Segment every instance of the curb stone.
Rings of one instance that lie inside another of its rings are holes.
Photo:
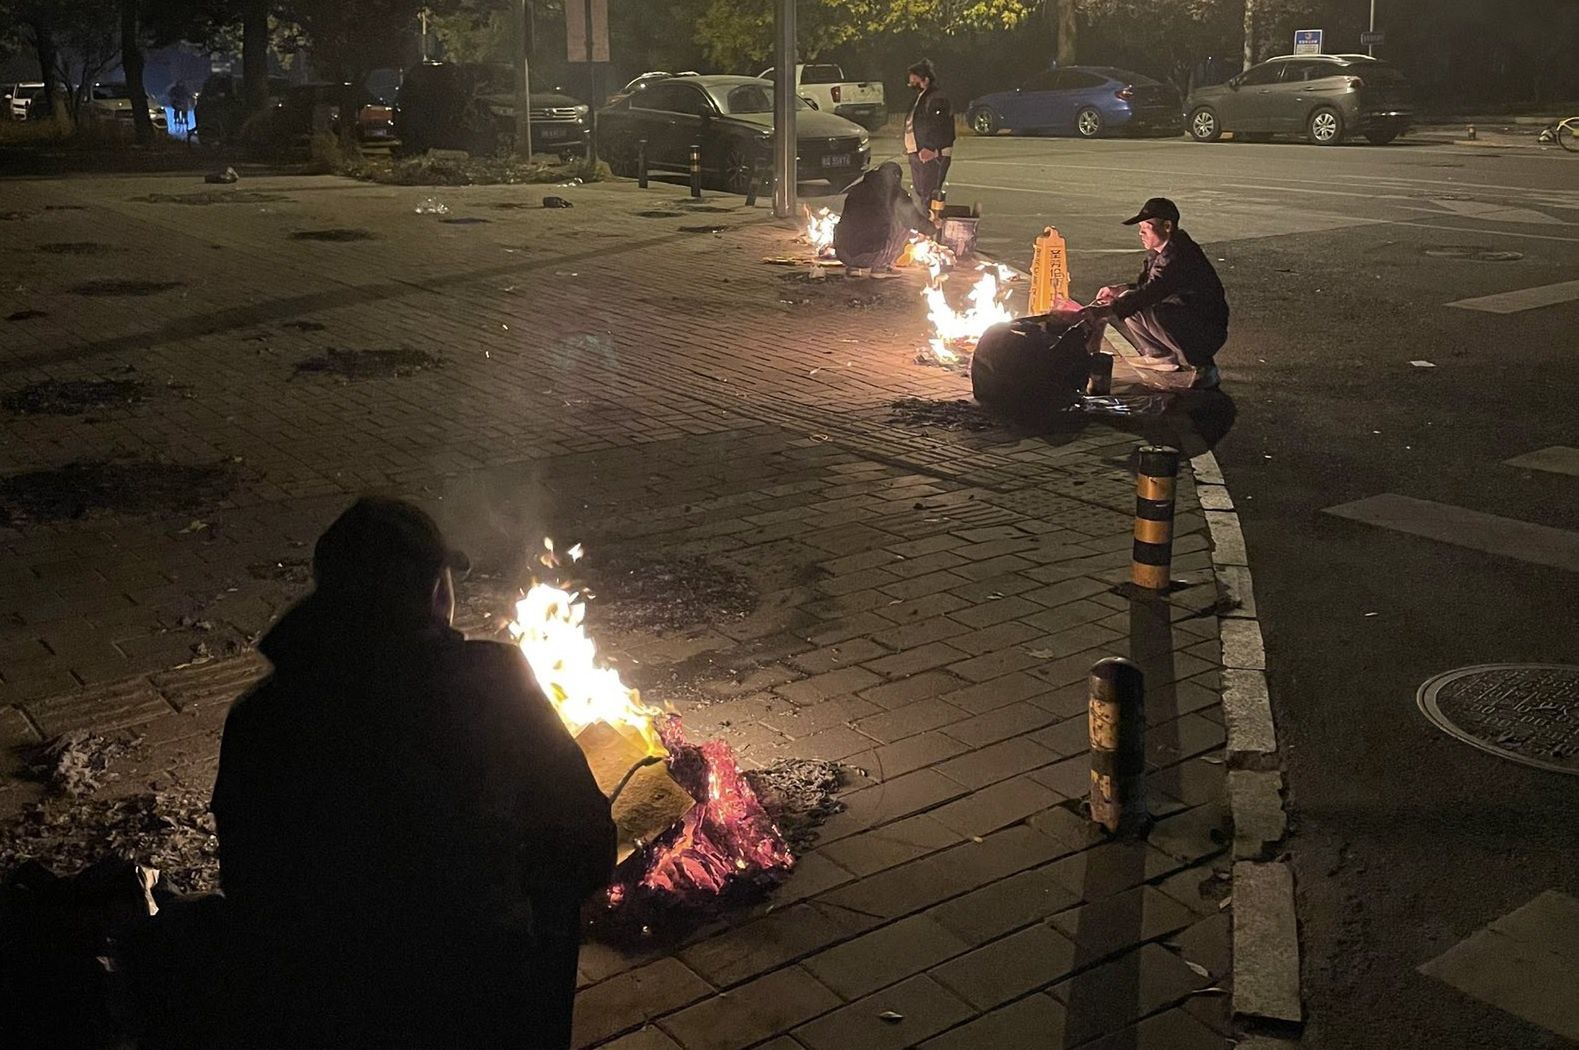
[[[1284,861],[1260,862],[1286,835],[1288,825],[1279,751],[1266,680],[1266,659],[1243,534],[1216,457],[1209,451],[1191,459],[1201,505],[1212,537],[1212,558],[1219,589],[1218,622],[1222,648],[1222,709],[1227,730],[1228,796],[1234,831],[1232,898],[1232,1014],[1241,1021],[1264,1020],[1298,1025],[1303,1021],[1300,993],[1300,963],[1292,868]],[[1256,1037],[1238,1045],[1268,1050],[1293,1044]]]

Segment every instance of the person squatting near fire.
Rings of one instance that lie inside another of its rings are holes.
[[[1140,240],[1148,254],[1136,284],[1104,287],[1093,304],[1081,312],[1090,323],[1089,352],[1099,353],[1105,328],[1110,323],[1141,353],[1139,359],[1130,359],[1143,383],[1162,390],[1215,389],[1220,380],[1213,356],[1226,342],[1230,311],[1220,279],[1199,245],[1179,226],[1180,214],[1175,204],[1166,198],[1148,199],[1138,214],[1123,223],[1137,226]]]
[[[539,688],[520,649],[503,643],[468,640],[452,628],[455,572],[467,566],[426,513],[404,501],[363,497],[318,539],[313,560],[315,591],[284,615],[259,644],[274,673],[235,703],[225,723],[214,801],[227,920],[228,982],[234,1002],[228,1045],[246,1047],[569,1047],[583,901],[611,880],[617,840],[610,809],[582,753]]]
[[[917,209],[902,185],[902,173],[898,164],[890,161],[867,173],[848,193],[840,220],[834,230],[833,246],[836,257],[843,263],[849,276],[860,276],[868,269],[876,279],[898,276],[893,267],[914,231],[932,232],[931,221]]]
[[[905,122],[904,146],[910,166],[913,190],[917,206],[925,211],[930,210],[930,202],[940,195],[951,163],[955,136],[954,118],[948,98],[938,89],[936,74],[930,60],[923,59],[908,68],[908,84],[918,94]]]

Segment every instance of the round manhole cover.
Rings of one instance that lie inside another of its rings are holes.
[[[1495,664],[1460,668],[1434,677],[1419,687],[1418,705],[1431,721],[1446,732],[1482,750],[1519,763],[1555,772],[1579,775],[1579,666],[1538,664]]]

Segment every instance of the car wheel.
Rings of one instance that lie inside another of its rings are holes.
[[[1342,115],[1336,110],[1329,107],[1322,107],[1311,114],[1307,126],[1307,134],[1310,142],[1317,145],[1326,146],[1341,144],[1344,137],[1344,127]]]
[[[1189,134],[1198,142],[1216,142],[1221,138],[1222,130],[1218,116],[1213,108],[1202,106],[1191,112],[1188,123]]]
[[[969,116],[969,122],[974,133],[980,136],[992,136],[997,134],[1001,127],[998,115],[990,109],[984,107],[976,110]]]
[[[1365,136],[1371,144],[1380,146],[1389,144],[1398,137],[1399,131],[1395,129],[1378,129],[1365,132]]]
[[[1080,110],[1076,117],[1075,125],[1077,133],[1084,138],[1095,138],[1103,131],[1103,119],[1100,111],[1091,107],[1087,107]]]
[[[755,171],[755,164],[751,155],[739,147],[732,147],[725,153],[722,166],[722,183],[725,190],[730,193],[745,195],[748,191],[750,183]]]

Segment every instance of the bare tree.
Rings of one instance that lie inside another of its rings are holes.
[[[145,63],[141,37],[140,0],[119,0],[121,63],[131,104],[131,112],[135,141],[142,145],[151,144],[154,131],[147,103],[148,94],[144,84]]]

